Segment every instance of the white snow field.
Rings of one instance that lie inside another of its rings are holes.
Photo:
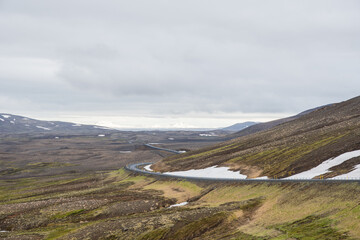
[[[336,166],[352,158],[360,156],[360,150],[356,150],[354,151],[348,152],[340,155],[334,158],[331,158],[325,161],[316,167],[304,172],[296,174],[286,178],[284,179],[311,179],[317,176],[324,174],[332,171],[328,170],[332,167]],[[358,172],[353,173],[355,174],[350,174],[354,177],[356,177],[360,178],[360,171]]]
[[[188,204],[188,202],[183,202],[181,203],[175,204],[168,207],[169,208],[177,207],[182,206],[184,206]]]
[[[190,177],[194,177],[213,178],[217,178],[236,179],[246,179],[247,177],[246,175],[240,174],[240,172],[229,171],[229,167],[221,167],[214,166],[203,169],[194,169],[186,171],[168,172],[166,172],[163,174],[175,176]]]

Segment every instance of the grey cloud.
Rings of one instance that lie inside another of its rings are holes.
[[[359,1],[176,1],[114,1],[47,1],[33,0],[15,1],[5,0],[0,2],[0,59],[42,59],[56,66],[54,73],[47,75],[45,69],[49,66],[35,61],[38,69],[44,69],[43,73],[35,73],[21,65],[13,64],[25,73],[21,75],[0,69],[0,92],[2,97],[26,104],[16,104],[12,107],[19,110],[23,108],[47,111],[55,109],[78,111],[108,111],[141,113],[146,112],[162,114],[182,114],[190,112],[295,112],[319,105],[342,100],[358,95],[360,87],[360,46]],[[42,82],[38,74],[47,77]],[[7,107],[3,102],[0,107]]]

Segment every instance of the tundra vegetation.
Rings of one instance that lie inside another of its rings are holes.
[[[121,169],[120,170],[74,174],[65,174],[48,177],[36,177],[6,180],[1,180],[0,197],[0,222],[2,239],[357,239],[360,235],[360,185],[356,183],[330,184],[320,183],[316,184],[302,183],[271,184],[265,183],[250,184],[240,183],[215,183],[157,179],[149,176],[139,176]],[[171,204],[179,203],[187,200],[190,204],[180,207],[168,208]]]

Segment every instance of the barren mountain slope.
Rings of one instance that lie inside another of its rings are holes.
[[[168,158],[156,164],[152,167],[154,170],[163,171],[198,169],[216,165],[229,166],[234,170],[240,170],[249,177],[257,177],[261,176],[276,177],[286,177],[313,168],[329,158],[335,157],[343,153],[360,149],[360,96],[347,101],[323,107],[292,121],[281,124],[268,130],[241,137],[222,143],[218,145]],[[360,159],[350,159],[344,168],[339,167],[333,172],[324,177],[331,177],[351,171],[354,166],[360,163]]]

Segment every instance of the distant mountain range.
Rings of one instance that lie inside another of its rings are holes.
[[[75,134],[92,134],[108,132],[113,131],[117,131],[112,129],[100,126],[92,125],[85,125],[72,123],[68,122],[54,121],[45,121],[37,120],[21,116],[4,113],[0,113],[0,133],[16,134],[23,133],[52,133]]]
[[[69,122],[55,121],[46,121],[38,120],[22,116],[5,113],[0,113],[0,133],[15,134],[28,133],[41,133],[74,134],[94,134],[98,133],[119,131],[120,130],[108,128],[103,126],[78,124]],[[223,133],[229,132],[233,134],[227,135],[224,139],[230,139],[251,134],[271,128],[275,126],[298,118],[319,108],[314,108],[303,112],[291,117],[275,120],[270,122],[262,123],[249,121],[232,125],[224,128],[215,130],[216,129],[160,129],[158,130],[184,131],[219,131]],[[133,131],[150,131],[155,129],[133,129]],[[129,132],[129,129],[125,130]]]

